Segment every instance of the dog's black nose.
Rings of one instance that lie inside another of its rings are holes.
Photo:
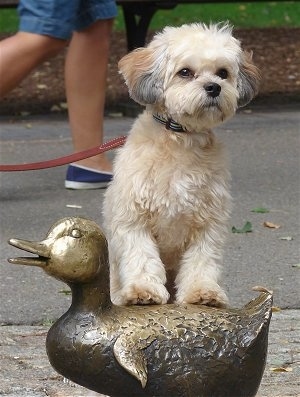
[[[204,88],[209,96],[214,98],[218,96],[220,96],[219,95],[221,91],[221,86],[219,84],[211,82],[204,85]]]

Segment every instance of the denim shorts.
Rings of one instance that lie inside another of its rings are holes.
[[[117,14],[117,8],[115,0],[20,0],[18,9],[20,20],[19,31],[51,36],[52,37],[66,40],[70,38],[73,32],[85,29],[98,20],[114,18]]]

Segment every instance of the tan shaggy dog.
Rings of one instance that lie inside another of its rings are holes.
[[[111,293],[113,302],[120,305],[157,303],[163,304],[174,299],[179,304],[196,303],[222,307],[228,303],[226,294],[218,283],[222,256],[222,248],[227,232],[227,223],[230,211],[229,175],[222,147],[217,141],[211,129],[234,115],[237,108],[249,102],[257,92],[259,76],[257,68],[253,65],[251,54],[242,51],[239,41],[232,36],[232,29],[227,25],[205,25],[196,23],[179,27],[167,27],[153,39],[147,47],[137,49],[122,58],[119,63],[119,68],[125,80],[132,98],[147,108],[134,123],[125,146],[118,151],[114,165],[114,178],[105,195],[104,214],[109,245],[111,270]]]

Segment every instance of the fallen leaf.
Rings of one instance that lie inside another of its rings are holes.
[[[123,113],[121,112],[111,112],[110,111],[109,116],[113,118],[118,118],[123,117]]]
[[[34,72],[33,75],[34,78],[37,78],[43,75],[43,73],[38,71],[36,72]]]
[[[51,326],[54,324],[55,320],[46,318],[46,319],[43,320],[41,324],[41,325],[50,327]]]
[[[61,108],[57,105],[53,105],[50,110],[52,112],[60,112],[61,110]]]
[[[65,110],[68,109],[68,104],[66,102],[62,102],[59,104],[60,108]]]
[[[232,233],[247,233],[252,232],[252,226],[251,222],[247,221],[241,229],[237,228],[234,225],[232,228]]]
[[[296,264],[293,264],[292,267],[295,268],[300,268],[300,263]]]
[[[265,221],[263,224],[264,227],[275,229],[279,229],[281,226],[277,224],[271,223],[273,222]]]
[[[292,372],[293,369],[290,367],[273,367],[269,369],[272,371],[275,372]]]
[[[46,89],[49,87],[45,84],[38,84],[37,87],[39,89]]]
[[[286,237],[279,237],[280,240],[291,241],[293,240],[293,237],[289,236],[284,236]]]
[[[252,209],[251,212],[258,213],[267,213],[271,212],[267,209],[263,207],[259,207]]]
[[[22,117],[25,117],[30,115],[30,112],[26,111],[21,111],[20,114]]]
[[[66,295],[71,295],[71,290],[59,290],[58,292],[63,294]]]

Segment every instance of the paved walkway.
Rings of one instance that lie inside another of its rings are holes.
[[[299,215],[299,135],[300,113],[292,110],[273,112],[269,110],[242,111],[228,123],[218,128],[217,135],[227,146],[231,160],[232,179],[232,191],[234,206],[230,226],[241,227],[247,220],[252,223],[253,233],[241,234],[230,234],[225,250],[223,283],[228,291],[232,306],[241,306],[254,296],[251,288],[256,285],[262,285],[274,291],[274,305],[282,309],[274,313],[271,325],[268,363],[258,396],[300,396],[299,375],[299,289],[299,248],[300,244]],[[0,206],[1,227],[0,252],[0,365],[0,396],[84,396],[92,394],[81,388],[63,382],[63,378],[52,370],[45,355],[45,338],[49,323],[66,311],[70,302],[70,296],[63,293],[68,287],[43,273],[41,269],[10,265],[6,262],[8,257],[19,256],[18,252],[6,243],[7,239],[13,237],[38,240],[44,237],[51,224],[61,217],[78,214],[90,217],[100,224],[102,220],[101,209],[104,191],[67,191],[63,187],[66,166],[55,169],[22,173],[1,173]],[[1,163],[28,162],[57,157],[71,152],[71,142],[66,119],[45,118],[18,120],[0,120]],[[107,140],[125,133],[131,126],[133,119],[117,117],[106,119]],[[280,226],[277,230],[265,227],[263,222],[271,222]],[[265,207],[270,211],[263,214],[251,211],[258,207]]]

